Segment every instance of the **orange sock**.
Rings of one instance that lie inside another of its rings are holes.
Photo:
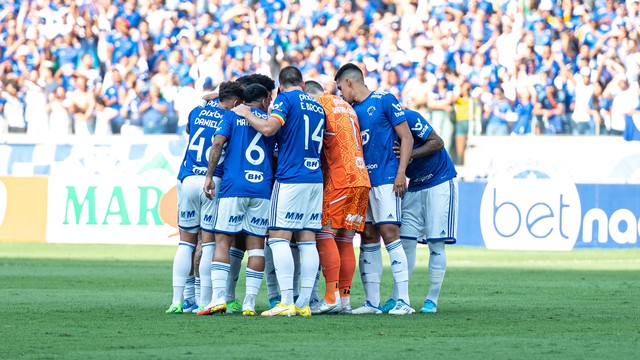
[[[356,262],[352,240],[353,240],[353,236],[336,236],[336,243],[339,251],[340,261],[339,286],[341,296],[349,296],[351,286],[356,266]]]
[[[326,282],[326,289],[324,298],[327,303],[335,303],[336,299],[335,295],[338,289],[338,286],[340,274],[340,257],[337,245],[334,239],[334,234],[328,231],[322,231],[316,234],[316,243],[320,259],[320,263],[322,267],[322,271]]]

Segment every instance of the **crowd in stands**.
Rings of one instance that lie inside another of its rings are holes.
[[[213,90],[220,82],[256,72],[274,76],[286,65],[298,65],[306,79],[315,79],[335,93],[333,77],[339,65],[353,61],[364,70],[368,87],[393,92],[404,105],[424,113],[444,139],[463,147],[467,134],[507,135],[515,134],[622,134],[625,116],[634,115],[638,107],[640,0],[303,0],[4,0],[0,12],[0,132],[64,135],[71,134],[164,133],[182,131],[188,113],[202,93]]]

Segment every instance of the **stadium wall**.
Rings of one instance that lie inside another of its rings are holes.
[[[458,244],[508,250],[569,250],[583,248],[637,248],[640,235],[640,143],[627,143],[619,138],[575,137],[479,137],[471,139],[467,155],[468,165],[461,168]],[[0,146],[0,242],[115,243],[138,244],[174,244],[178,241],[176,177],[187,141],[183,137],[166,135],[135,139],[119,137],[79,139],[57,142],[42,139],[12,138]]]

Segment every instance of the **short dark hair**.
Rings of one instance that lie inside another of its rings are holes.
[[[266,88],[269,92],[273,91],[276,87],[275,85],[275,81],[268,76],[261,74],[257,74],[244,75],[236,79],[236,82],[240,83],[244,88],[252,84],[259,84]]]
[[[324,93],[324,89],[321,84],[317,82],[312,80],[309,80],[305,82],[305,91],[310,94],[319,94]]]
[[[364,76],[362,70],[356,65],[352,63],[347,63],[341,67],[337,72],[334,79],[335,81],[339,81],[345,78],[349,78],[353,80],[357,80],[364,83]]]
[[[251,84],[247,86],[244,90],[243,96],[243,100],[248,103],[260,100],[269,96],[269,92],[267,88],[260,84]]]
[[[275,87],[275,82],[273,79],[266,75],[256,73],[249,76],[253,82],[253,83],[257,83],[261,85],[267,89],[267,91],[271,92],[271,91],[275,90],[276,86]]]
[[[219,101],[224,101],[229,100],[235,98],[239,99],[243,99],[243,94],[244,90],[241,84],[237,82],[233,81],[228,81],[220,84],[219,93]]]
[[[303,77],[301,71],[297,67],[291,66],[287,66],[281,70],[278,78],[280,85],[285,87],[292,86],[303,86]]]

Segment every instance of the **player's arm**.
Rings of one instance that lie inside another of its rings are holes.
[[[413,143],[414,143],[412,135],[406,121],[397,124],[394,128],[400,140],[400,155],[399,164],[394,184],[394,191],[398,197],[402,197],[406,191],[407,184],[406,171],[407,166],[412,153]]]
[[[283,123],[279,117],[273,114],[266,120],[258,117],[252,113],[250,107],[243,104],[233,107],[232,111],[238,115],[246,119],[254,129],[262,134],[267,137],[272,136],[281,128]]]
[[[223,147],[227,140],[227,136],[220,134],[216,134],[213,142],[210,154],[208,161],[208,167],[204,185],[203,190],[207,198],[212,199],[215,193],[215,184],[213,181],[213,174],[221,156]]]
[[[433,154],[439,151],[444,148],[444,142],[440,136],[434,131],[431,131],[427,138],[425,143],[419,147],[412,150],[411,157],[412,159],[415,158],[425,157]]]

